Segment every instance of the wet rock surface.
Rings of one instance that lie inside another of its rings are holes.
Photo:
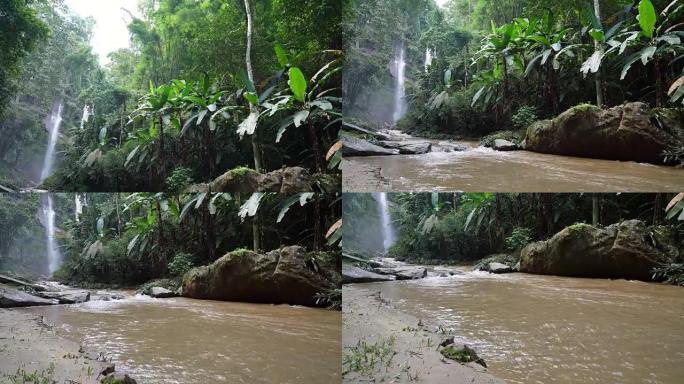
[[[424,154],[430,152],[432,147],[432,143],[425,141],[414,141],[410,142],[398,141],[379,141],[378,144],[383,147],[386,148],[399,150],[399,154]]]
[[[684,115],[681,111],[664,109],[656,110],[641,102],[631,102],[608,109],[602,109],[592,105],[578,105],[562,113],[554,119],[535,122],[528,128],[525,143],[525,149],[532,151],[544,153],[615,160],[645,162],[657,164],[663,164],[663,152],[671,146],[682,145],[683,138]]]
[[[602,228],[598,228],[587,224],[575,224],[564,229],[548,240],[530,244],[521,251],[520,271],[530,273],[580,277],[605,278],[618,278],[651,281],[653,277],[653,268],[661,263],[674,259],[679,251],[672,236],[668,236],[638,220],[628,220]]]
[[[391,275],[395,276],[397,280],[408,280],[419,279],[427,277],[427,268],[419,266],[401,266],[397,267],[375,268],[372,271],[380,274]]]
[[[23,307],[53,305],[59,304],[59,301],[55,299],[49,299],[36,296],[5,285],[0,285],[0,308]]]
[[[284,193],[307,192],[313,190],[313,178],[307,169],[299,167],[289,167],[267,173],[262,174],[247,168],[239,168],[227,172],[210,183],[195,185],[189,188],[189,192],[241,192],[245,193],[260,192],[277,192]]]
[[[387,149],[364,140],[351,137],[343,137],[342,141],[344,145],[342,151],[343,156],[347,157],[358,156],[378,156],[397,155],[401,153],[398,149]]]
[[[389,281],[394,280],[393,277],[385,275],[378,274],[370,271],[365,270],[359,267],[343,264],[342,269],[342,278],[343,283],[365,283],[372,282]]]
[[[90,300],[91,295],[89,291],[83,290],[67,290],[63,291],[50,291],[38,292],[36,295],[48,299],[54,299],[58,300],[59,304],[73,304],[86,302]]]
[[[314,264],[314,255],[297,246],[290,246],[262,254],[258,254],[248,250],[240,250],[229,253],[210,265],[192,269],[183,277],[182,296],[191,298],[262,303],[281,303],[311,306],[318,306],[315,294],[338,287],[341,282],[338,266]]]
[[[502,139],[495,139],[492,145],[493,150],[504,151],[508,151],[517,150],[521,148],[516,144],[510,141]]]

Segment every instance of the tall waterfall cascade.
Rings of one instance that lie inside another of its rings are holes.
[[[383,244],[384,252],[387,253],[390,247],[394,244],[396,239],[394,230],[390,215],[387,194],[388,193],[383,192],[379,193],[375,193],[375,198],[378,204],[378,208],[380,215],[381,228],[383,239]]]
[[[395,78],[394,103],[393,123],[395,124],[406,114],[405,85],[406,68],[405,55],[405,49],[403,43],[398,46],[396,50],[394,59],[392,65],[392,72]]]
[[[46,149],[43,167],[41,173],[41,182],[51,175],[53,169],[56,146],[59,135],[60,126],[62,122],[63,104],[60,102],[54,105],[50,115],[46,118],[45,125],[48,135],[48,144]]]
[[[53,204],[53,196],[47,192],[42,198],[42,210],[47,242],[47,269],[50,275],[51,275],[61,266],[62,260],[55,236],[56,231],[55,220],[55,216],[56,216]]]

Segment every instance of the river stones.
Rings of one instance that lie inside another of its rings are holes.
[[[399,266],[401,267],[378,268],[373,268],[373,272],[386,275],[391,275],[395,276],[397,280],[406,280],[421,279],[427,277],[427,268],[423,267],[415,266]]]
[[[683,140],[682,128],[684,121],[684,113],[673,109],[652,109],[646,104],[639,101],[616,106],[610,109],[602,109],[589,104],[575,106],[553,119],[535,122],[528,128],[525,143],[525,149],[537,152],[564,155],[628,161],[635,161],[662,164],[664,151],[670,147],[681,145]]]
[[[169,298],[177,296],[177,294],[173,291],[163,287],[153,287],[150,289],[149,296],[150,296],[154,298]]]
[[[382,275],[372,272],[363,269],[358,267],[346,264],[343,264],[342,269],[342,281],[344,284],[349,283],[365,283],[372,282],[391,281],[395,279],[392,276]]]
[[[384,148],[395,149],[399,150],[399,154],[424,154],[430,152],[432,147],[432,143],[425,141],[415,142],[393,141],[379,141],[378,144]]]
[[[259,254],[248,250],[239,250],[229,253],[210,265],[192,269],[183,276],[182,296],[199,299],[203,299],[314,306],[324,305],[316,299],[316,294],[338,288],[341,281],[339,266],[332,265],[335,258],[330,255],[307,253],[301,246],[289,246],[263,254]]]
[[[343,146],[342,152],[343,156],[377,156],[396,155],[401,152],[397,149],[388,149],[371,143],[361,139],[346,136],[342,138]]]
[[[42,306],[47,305],[54,305],[59,303],[59,301],[55,299],[47,299],[36,296],[5,286],[0,285],[0,307],[4,308],[17,307]]]
[[[89,301],[91,296],[89,291],[81,290],[68,290],[66,291],[46,291],[37,293],[37,297],[38,296],[48,299],[54,299],[58,300],[60,304],[72,304],[81,303]]]
[[[123,373],[118,373],[114,372],[102,378],[100,382],[103,384],[137,384],[137,382],[127,374]]]
[[[433,151],[438,152],[459,152],[466,151],[471,148],[468,145],[464,144],[455,143],[447,141],[440,141],[437,145],[433,147]]]
[[[494,150],[503,151],[511,151],[520,149],[518,145],[510,141],[502,139],[495,139],[493,142],[492,147]]]
[[[439,352],[446,358],[464,363],[469,363],[473,362],[487,368],[485,361],[477,355],[476,351],[471,348],[467,345],[458,345],[453,343],[453,337],[450,343],[445,345]]]
[[[597,228],[587,224],[576,224],[566,228],[547,240],[529,244],[521,252],[520,271],[529,273],[581,277],[604,278],[619,278],[649,281],[653,279],[653,268],[662,263],[674,260],[678,253],[674,240],[658,228],[648,227],[640,220],[628,220],[602,228]]]
[[[492,262],[488,264],[488,271],[491,273],[497,274],[508,273],[513,272],[513,268],[511,266],[504,264],[496,262]]]

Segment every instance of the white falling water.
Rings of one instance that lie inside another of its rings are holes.
[[[387,198],[387,192],[375,193],[375,198],[378,203],[379,210],[382,229],[383,241],[384,252],[387,253],[389,249],[395,242],[395,235],[394,230],[389,211],[388,199]]]
[[[425,59],[424,68],[425,66],[425,72],[427,72],[434,58],[432,50],[430,48],[426,48]]]
[[[406,112],[405,89],[405,73],[406,69],[404,44],[401,44],[396,51],[393,63],[393,73],[395,77],[394,109],[393,120],[394,125],[402,118],[403,118]]]
[[[84,107],[83,114],[81,122],[81,126],[80,127],[82,131],[86,122],[87,123],[92,115],[93,115],[93,108],[87,104]]]
[[[47,240],[47,261],[49,274],[52,275],[60,266],[62,261],[61,256],[55,237],[55,211],[54,211],[52,195],[47,192],[43,197],[43,202],[42,207]]]
[[[83,206],[82,198],[80,194],[76,193],[75,194],[75,213],[74,211],[75,217],[75,221],[78,222],[80,221],[80,215],[82,214]]]
[[[57,142],[59,135],[59,130],[62,120],[63,106],[61,102],[55,104],[50,114],[46,120],[46,130],[48,131],[49,137],[48,144],[45,155],[44,164],[41,173],[41,182],[51,175],[54,163],[55,151]]]

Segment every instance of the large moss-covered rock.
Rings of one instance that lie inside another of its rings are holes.
[[[668,109],[651,109],[647,104],[640,102],[631,102],[608,109],[602,109],[589,104],[575,106],[553,119],[535,122],[528,129],[524,145],[527,150],[544,153],[616,160],[646,162],[659,164],[663,162],[663,151],[674,146],[682,145],[682,128],[684,121],[684,114],[680,110]]]
[[[648,227],[640,220],[628,220],[602,228],[597,228],[587,224],[576,224],[566,228],[547,240],[530,244],[522,250],[520,268],[522,272],[567,276],[602,278],[622,278],[649,281],[653,276],[652,268],[659,264],[676,258],[679,252],[673,238],[658,227]]]
[[[241,167],[227,172],[210,183],[194,185],[189,190],[189,192],[241,192],[245,193],[260,192],[274,192],[287,193],[308,192],[313,191],[313,178],[306,169],[299,167],[290,167],[263,174],[259,173],[252,169]]]
[[[192,269],[183,277],[182,296],[200,299],[253,302],[260,303],[291,304],[311,306],[317,306],[315,295],[329,289],[339,288],[341,280],[338,266],[322,265],[312,259],[314,254],[308,253],[300,246],[289,246],[263,254],[259,254],[248,250],[239,250],[229,253],[210,265]],[[326,257],[317,259],[330,260],[335,258]]]

